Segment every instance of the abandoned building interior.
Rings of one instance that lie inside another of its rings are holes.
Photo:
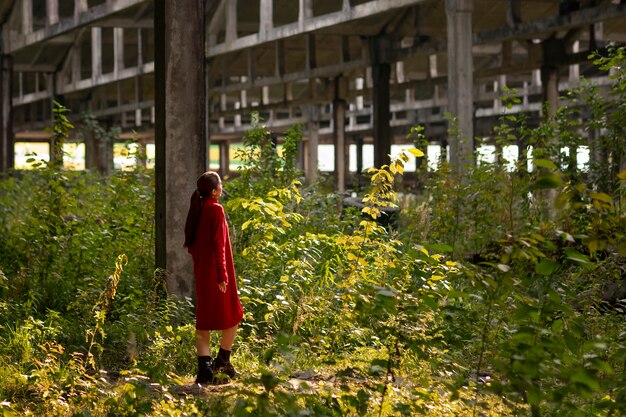
[[[330,171],[338,193],[351,189],[354,173],[388,162],[390,154],[413,145],[407,136],[413,126],[422,125],[428,142],[427,163],[434,169],[443,157],[459,168],[472,159],[476,149],[487,160],[494,157],[493,127],[503,112],[524,113],[531,124],[558,108],[560,94],[587,81],[603,87],[609,82],[589,61],[590,52],[626,42],[626,0],[202,0],[183,2],[160,0],[1,0],[0,5],[0,174],[24,167],[28,151],[49,156],[53,101],[70,109],[69,118],[76,126],[66,144],[66,166],[107,172],[128,162],[122,149],[137,149],[146,153],[149,166],[156,165],[157,199],[157,257],[170,267],[187,262],[178,240],[169,237],[183,223],[190,186],[200,172],[211,168],[226,176],[238,168],[235,153],[255,111],[280,143],[282,133],[295,123],[303,126],[303,142],[296,161],[308,180]],[[448,140],[449,113],[457,119],[460,140]],[[520,147],[512,145],[501,151],[509,158],[519,158]],[[583,146],[576,153],[581,164],[594,156]],[[84,126],[97,122],[105,134],[88,134]],[[506,109],[500,98],[507,93],[520,101]]]

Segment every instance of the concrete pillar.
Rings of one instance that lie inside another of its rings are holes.
[[[565,61],[566,55],[564,40],[551,37],[542,42],[543,56],[543,64],[541,68],[542,100],[544,104],[547,103],[549,107],[548,114],[545,114],[544,117],[554,117],[557,111],[559,94],[558,90],[559,76],[559,67],[561,62]]]
[[[558,90],[559,76],[559,72],[558,68],[551,66],[544,66],[541,68],[542,90],[542,95],[543,103],[548,106],[548,110],[544,117],[555,117],[558,107],[558,99],[559,95]]]
[[[260,39],[266,39],[269,33],[273,27],[273,0],[260,0],[260,6],[259,15],[260,13],[259,35]]]
[[[12,80],[13,76],[12,65],[12,56],[2,54],[2,38],[0,35],[0,174],[4,174],[14,167],[14,141],[12,127]]]
[[[313,181],[317,178],[318,170],[318,164],[319,126],[318,118],[319,110],[317,106],[312,104],[308,107],[309,118],[307,126],[308,134],[308,143],[306,155],[306,159],[305,176],[308,181]]]
[[[345,131],[346,123],[345,124],[347,103],[343,98],[347,92],[347,86],[346,79],[341,77],[336,77],[334,81],[334,87],[335,97],[333,101],[333,135],[335,151],[334,154],[335,170],[336,188],[338,192],[345,192],[349,166],[349,155],[348,151]]]
[[[372,77],[373,85],[372,90],[373,114],[374,166],[379,167],[390,162],[389,155],[391,151],[390,106],[390,77],[391,71],[389,63],[378,63],[374,62],[372,66]]]
[[[87,0],[74,0],[74,14],[75,18],[87,10],[88,10],[88,5]]]
[[[229,144],[226,140],[219,143],[219,170],[220,176],[225,177],[229,172]]]
[[[355,139],[356,151],[356,175],[357,191],[361,191],[361,185],[363,166],[363,138],[361,135],[357,135]]]
[[[334,124],[333,135],[335,151],[335,166],[336,188],[338,192],[345,192],[346,188],[346,182],[348,170],[348,163],[349,155],[347,151],[345,128],[346,106],[346,101],[338,98],[333,101],[333,120]]]
[[[104,176],[110,175],[113,170],[113,156],[114,136],[112,135],[110,123],[107,121],[98,120],[90,116],[82,120],[82,129],[85,141],[85,168],[88,170],[94,170]]]
[[[462,173],[465,166],[473,163],[473,68],[472,45],[472,22],[473,0],[446,0],[447,28],[448,89],[448,111],[457,119],[458,127],[458,137],[450,139],[450,163],[458,173]]]
[[[206,170],[206,151],[205,106],[206,102],[204,44],[205,35],[204,0],[179,2],[155,0],[155,113],[156,173],[156,265],[168,271],[168,291],[178,296],[194,296],[193,263],[184,246],[184,226],[191,196],[196,187],[196,178]]]
[[[102,75],[102,29],[99,27],[91,27],[91,39],[92,47],[91,51],[92,59],[92,80],[95,84]]]
[[[226,7],[225,16],[226,14],[225,42],[228,44],[234,42],[237,38],[237,0],[226,1]]]
[[[33,13],[32,0],[22,0],[22,34],[28,34],[33,32]]]
[[[58,23],[59,19],[58,4],[58,0],[46,0],[46,9],[47,18],[46,22],[48,26]]]
[[[120,72],[124,69],[124,28],[113,28],[114,42],[114,73],[118,76]]]

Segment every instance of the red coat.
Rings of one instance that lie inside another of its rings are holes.
[[[243,316],[243,310],[238,295],[229,231],[223,208],[215,198],[205,198],[202,203],[202,212],[198,224],[194,243],[187,249],[193,258],[196,296],[196,330],[222,330],[230,328],[239,323]],[[227,281],[226,293],[222,293],[218,286],[218,282]]]

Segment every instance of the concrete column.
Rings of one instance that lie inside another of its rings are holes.
[[[225,13],[226,17],[225,40],[226,44],[232,43],[236,40],[238,36],[237,31],[237,0],[231,0],[226,2],[226,9]]]
[[[124,69],[124,28],[113,28],[114,42],[114,72],[117,76],[120,71]]]
[[[344,82],[339,76],[335,80],[335,98],[333,101],[333,139],[335,146],[335,176],[337,191],[341,193],[346,191],[346,180],[348,176],[348,162],[349,156],[346,141],[346,101],[341,98],[343,96],[341,84]]]
[[[46,8],[47,20],[46,22],[48,26],[58,23],[59,19],[58,4],[58,0],[46,0]]]
[[[168,270],[168,291],[178,296],[194,296],[193,261],[183,246],[184,238],[184,227],[191,194],[196,189],[196,178],[206,170],[206,151],[205,106],[206,100],[205,77],[204,42],[205,37],[204,0],[178,2],[163,0],[155,0],[155,113],[156,173],[156,266]]]
[[[548,113],[543,117],[554,117],[557,111],[559,94],[558,90],[559,76],[559,67],[561,62],[565,61],[566,55],[564,40],[551,37],[542,42],[543,56],[543,64],[541,68],[541,78],[543,103],[547,103],[549,107]]]
[[[472,45],[472,22],[473,0],[446,0],[447,28],[448,89],[448,109],[452,116],[457,118],[458,128],[458,137],[450,139],[450,163],[458,173],[462,173],[465,166],[473,163],[473,68]]]
[[[89,132],[84,135],[85,141],[85,169],[88,170],[98,169],[98,163],[97,165],[98,158],[98,154],[96,140],[94,136],[93,132]]]
[[[304,172],[305,168],[305,148],[304,143],[301,139],[298,143],[297,147],[296,158],[295,166],[297,170]]]
[[[87,10],[88,10],[88,5],[87,0],[74,0],[74,14],[75,18],[79,15]]]
[[[14,167],[14,142],[12,126],[12,80],[13,76],[12,63],[12,56],[2,54],[2,38],[0,35],[0,174],[4,174]]]
[[[379,167],[390,162],[389,155],[391,151],[391,137],[390,120],[391,116],[390,109],[390,79],[391,69],[389,63],[373,62],[372,69],[372,79],[373,123],[374,159],[374,166]]]
[[[229,172],[229,144],[226,140],[219,143],[219,162],[220,176],[225,177]]]
[[[542,93],[543,103],[548,105],[548,112],[543,117],[555,117],[558,107],[558,99],[559,95],[558,91],[559,75],[558,68],[550,66],[545,66],[541,68],[542,88]]]
[[[33,15],[32,0],[22,0],[22,34],[28,34],[33,32]]]
[[[259,35],[260,39],[266,39],[269,33],[273,27],[273,0],[260,0],[260,14]]]
[[[81,63],[80,44],[73,47],[71,53],[71,81],[74,86],[80,81],[81,77]]]
[[[348,171],[348,165],[349,155],[347,151],[345,132],[346,101],[336,97],[333,103],[333,119],[334,125],[333,134],[335,150],[334,154],[335,158],[335,166],[336,188],[338,192],[345,192],[346,188],[346,182]]]
[[[95,84],[102,74],[102,30],[100,27],[91,27],[91,39],[92,47],[91,51],[92,55],[92,79]]]
[[[361,187],[362,174],[363,168],[363,137],[359,135],[355,137],[356,151],[356,176],[358,187],[357,191],[360,191]]]
[[[318,123],[319,110],[316,105],[309,105],[308,111],[309,117],[307,128],[308,130],[308,143],[306,155],[306,159],[305,176],[308,181],[313,181],[317,178],[318,170],[318,158],[319,132],[319,121]]]

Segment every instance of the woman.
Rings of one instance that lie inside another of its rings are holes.
[[[237,374],[230,362],[230,355],[239,323],[244,315],[238,296],[229,232],[223,208],[217,200],[222,195],[222,181],[216,172],[206,172],[197,179],[197,188],[192,195],[185,227],[185,246],[193,257],[196,295],[196,347],[198,359],[198,374],[195,382],[201,384],[213,382],[213,376],[222,373],[232,378]],[[210,348],[210,334],[211,330],[221,330],[220,350],[215,360],[211,363]]]

